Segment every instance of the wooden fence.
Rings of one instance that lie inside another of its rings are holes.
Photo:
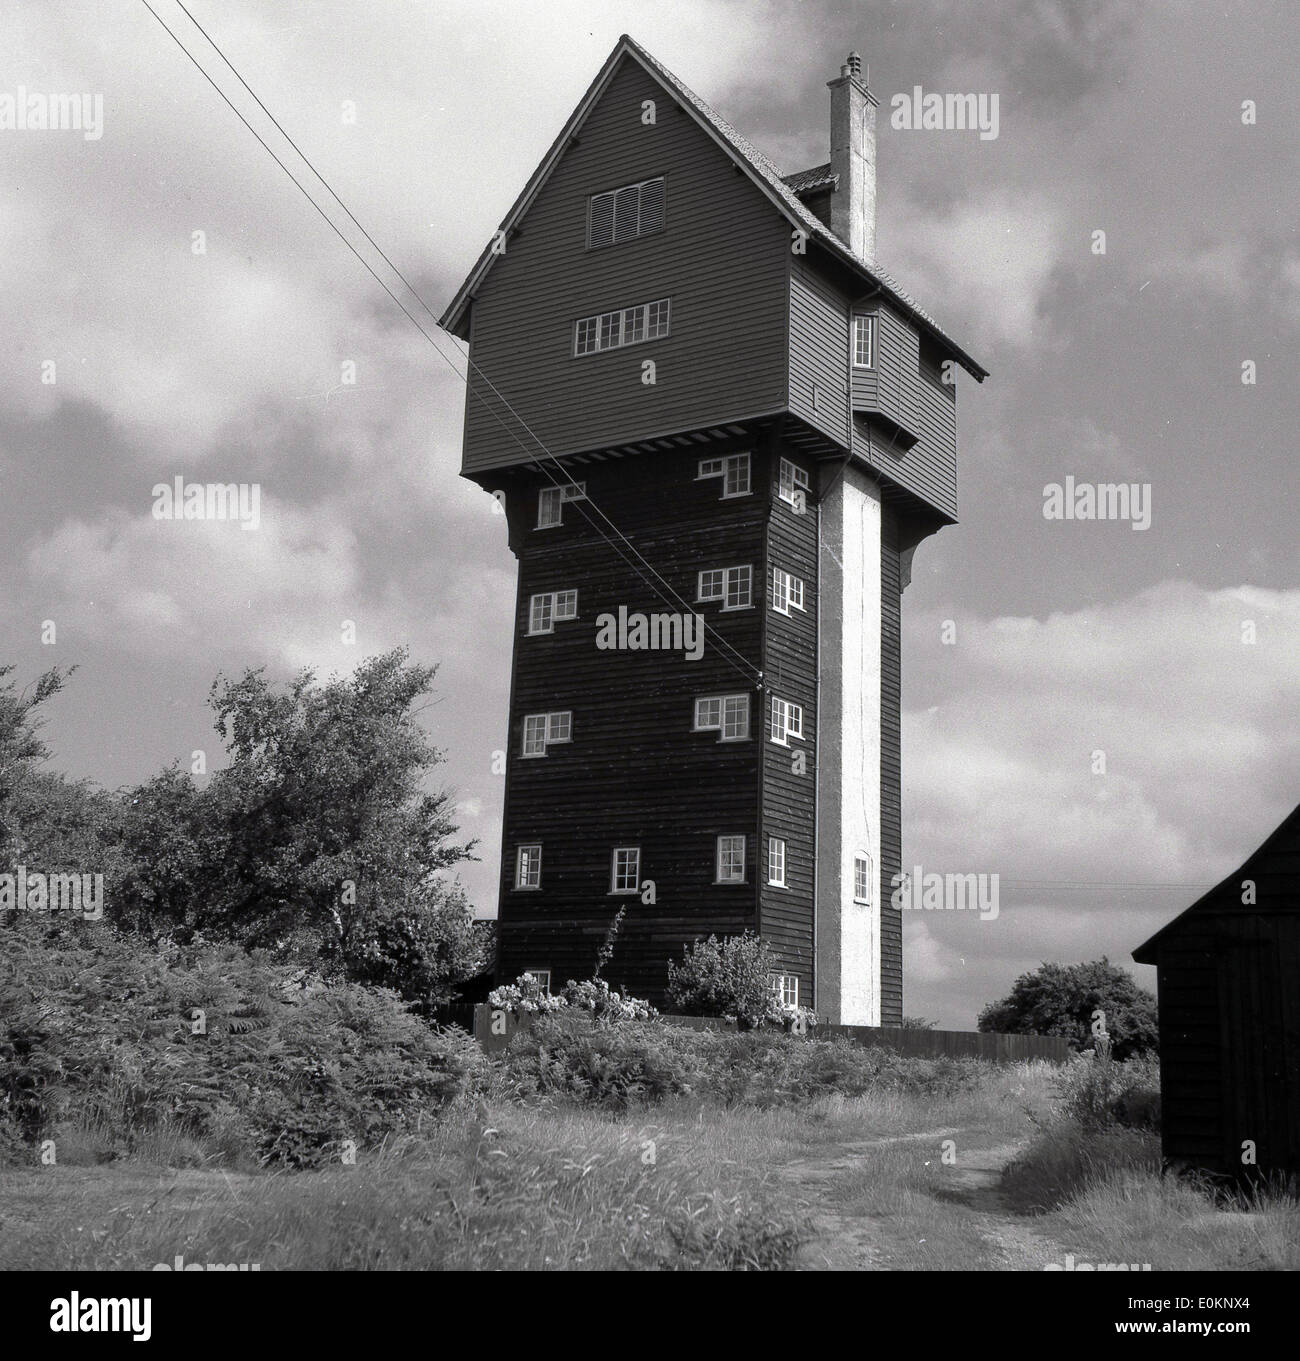
[[[1053,1036],[820,1024],[808,1027],[804,1038],[844,1037],[857,1044],[889,1048],[907,1057],[977,1058],[1001,1064],[1034,1059],[1063,1063],[1070,1056],[1066,1038]],[[500,1052],[518,1029],[532,1025],[531,1014],[518,1015],[483,1004],[460,1004],[440,1008],[432,1018],[440,1024],[455,1024],[471,1032],[487,1053]],[[704,1017],[664,1016],[662,1022],[697,1029],[736,1030],[736,1022]]]

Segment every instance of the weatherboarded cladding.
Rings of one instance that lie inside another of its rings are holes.
[[[790,303],[789,409],[843,447],[848,447],[849,403],[848,377],[849,347],[847,296],[806,257],[791,255]]]
[[[902,912],[892,907],[893,876],[901,871],[901,605],[902,585],[897,511],[887,503],[882,507],[881,638],[881,818],[880,843],[881,1025],[901,1025],[903,1013]]]
[[[1141,962],[1156,962],[1158,975],[1164,1156],[1231,1176],[1250,1172],[1242,1162],[1243,1140],[1255,1143],[1257,1171],[1300,1171],[1300,812],[1298,808],[1239,870],[1135,953]],[[1242,903],[1245,883],[1253,884],[1255,902]]]
[[[882,303],[878,309],[877,362],[875,375],[854,371],[854,450],[891,479],[949,517],[956,518],[956,453],[955,384],[940,385],[922,372],[918,335],[913,325]],[[917,437],[917,443],[905,449],[896,434],[869,421],[873,410],[883,414]]]
[[[553,454],[574,453],[776,411],[786,406],[789,228],[778,212],[688,114],[636,63],[625,59],[492,268],[473,302],[471,356],[463,469],[468,475],[529,461],[537,446],[503,405],[503,398]],[[660,233],[599,249],[586,249],[588,196],[661,175],[666,177],[666,228]],[[665,339],[573,358],[574,322],[581,317],[670,297],[672,333]],[[655,100],[656,123],[641,123],[643,100]],[[654,360],[656,383],[642,384],[642,363]]]
[[[815,818],[817,708],[818,510],[810,492],[802,514],[776,496],[779,459],[772,460],[771,514],[768,523],[764,653],[765,707],[773,695],[802,705],[804,741],[791,740],[788,748],[771,742],[765,729],[763,752],[763,854],[769,835],[786,841],[786,888],[767,886],[766,864],[761,867],[760,930],[778,951],[784,972],[798,974],[801,1002],[813,1003]],[[782,615],[771,608],[771,571],[776,566],[804,581],[804,609]],[[811,488],[817,488],[817,470],[811,461],[789,449],[783,455],[807,473]],[[797,770],[796,755],[803,756],[803,770]]]
[[[537,490],[547,479],[520,479],[506,498],[512,540],[520,559],[502,866],[500,975],[509,979],[528,967],[549,967],[563,978],[589,976],[604,932],[621,904],[629,910],[607,978],[662,1002],[666,962],[700,934],[734,934],[757,925],[759,753],[765,732],[754,674],[737,668],[710,636],[700,661],[687,661],[681,652],[598,650],[597,615],[671,610],[585,520],[582,503],[566,503],[562,528],[536,530]],[[743,657],[757,664],[763,609],[763,461],[755,458],[755,494],[721,501],[721,479],[694,480],[699,458],[715,452],[705,445],[694,451],[592,463],[576,470],[592,498],[684,600]],[[745,692],[751,695],[749,741],[720,744],[716,734],[691,732],[695,696]],[[695,604],[698,570],[752,564],[754,605],[725,613],[718,604]],[[572,740],[537,760],[520,757],[526,714],[573,710]],[[556,623],[554,634],[528,636],[528,605],[533,593],[577,588],[579,619]],[[641,878],[655,881],[655,904],[609,893],[612,848],[641,846]],[[746,835],[746,884],[717,886],[714,882],[716,836]],[[515,850],[527,842],[542,844],[542,890],[514,890]]]

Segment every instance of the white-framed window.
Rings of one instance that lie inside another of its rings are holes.
[[[854,318],[853,339],[853,366],[860,368],[874,368],[876,317],[871,314],[856,314]]]
[[[733,567],[699,571],[697,579],[697,602],[721,602],[724,610],[747,608],[752,604],[752,565],[741,565]]]
[[[634,239],[663,230],[665,223],[665,177],[655,178],[593,195],[589,199],[588,222],[588,247],[598,248]]]
[[[749,739],[749,694],[743,693],[717,696],[699,697],[695,700],[693,731],[719,731],[721,741],[735,741]]]
[[[716,843],[716,883],[743,883],[745,879],[745,835],[718,836]]]
[[[771,601],[772,608],[777,612],[789,616],[792,609],[804,610],[804,582],[799,578],[774,566],[772,576]]]
[[[575,321],[574,352],[575,357],[623,347],[661,338],[670,333],[670,300],[662,299],[657,301],[611,311],[593,316]]]
[[[854,856],[854,903],[870,904],[872,897],[872,865],[870,856],[864,853],[859,853]]]
[[[799,981],[797,975],[783,974],[774,974],[770,976],[773,988],[782,1004],[793,1006],[799,1006]]]
[[[769,837],[768,848],[768,872],[767,876],[768,884],[773,886],[786,887],[785,871],[786,867],[786,844],[784,840],[776,837]]]
[[[551,993],[552,973],[551,968],[539,968],[535,967],[525,970],[540,986],[542,991],[547,994]]]
[[[561,487],[544,487],[539,490],[538,514],[537,529],[559,526],[562,522]]]
[[[540,889],[542,850],[541,844],[520,844],[517,848],[515,883],[515,889]]]
[[[804,469],[786,458],[780,458],[778,493],[780,499],[793,506],[799,507],[806,504],[806,499],[810,484],[809,475]],[[799,492],[804,493],[801,499]]]
[[[577,590],[533,594],[530,598],[528,635],[547,634],[553,632],[555,622],[572,620],[577,618]]]
[[[553,617],[554,593],[533,594],[530,599],[528,633],[532,635],[549,633],[553,631]]]
[[[714,477],[723,477],[722,500],[749,494],[751,489],[751,455],[747,452],[699,460],[696,481]]]
[[[781,745],[788,745],[790,739],[803,739],[803,714],[801,706],[774,696],[771,705],[770,737],[772,741]]]
[[[558,711],[550,713],[525,715],[522,755],[526,757],[545,757],[549,745],[571,741],[572,711]]]
[[[539,490],[538,529],[558,526],[562,524],[562,507],[565,502],[581,501],[586,499],[586,482],[544,487]]]
[[[697,579],[697,602],[723,601],[725,595],[726,569],[707,569],[699,572]]]
[[[752,568],[749,564],[727,569],[726,589],[723,610],[731,610],[749,608],[752,603]]]
[[[636,893],[639,889],[640,879],[640,847],[618,847],[613,850],[611,865],[611,893],[618,894]]]

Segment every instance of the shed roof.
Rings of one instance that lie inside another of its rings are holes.
[[[1261,898],[1256,904],[1248,905],[1240,903],[1240,883],[1242,879],[1256,877],[1250,872],[1257,864],[1288,846],[1293,847],[1300,856],[1300,805],[1298,805],[1243,864],[1133,951],[1131,956],[1137,963],[1153,964],[1157,962],[1157,945],[1165,937],[1194,915],[1200,915],[1212,908],[1222,909],[1226,907],[1245,913],[1258,913],[1285,909],[1287,904]]]
[[[571,138],[576,135],[622,59],[630,57],[660,81],[770,199],[810,237],[880,291],[936,338],[980,382],[989,373],[942,330],[937,322],[877,264],[860,258],[810,211],[775,165],[636,41],[624,33],[501,225],[507,234],[520,221],[543,186]],[[441,318],[439,325],[462,339],[468,339],[468,310],[477,288],[498,257],[489,242]]]

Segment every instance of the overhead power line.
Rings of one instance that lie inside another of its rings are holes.
[[[147,0],[141,1],[151,14],[349,250],[432,347],[479,400],[520,449],[557,488],[571,484],[573,477],[476,362],[466,357],[466,373],[461,373],[453,360],[355,246],[184,43]],[[181,0],[175,2],[255,102],[379,256],[436,324],[438,319],[418,291],[372,237],[309,158],[247,82],[219,46]],[[571,501],[604,542],[614,549],[658,598],[683,613],[694,613],[692,608],[644,556],[593,499]],[[541,455],[557,467],[565,480],[557,480],[468,379],[471,368],[536,445]],[[732,668],[762,684],[761,671],[705,621],[704,627]],[[605,532],[587,508],[606,524],[618,541]]]

